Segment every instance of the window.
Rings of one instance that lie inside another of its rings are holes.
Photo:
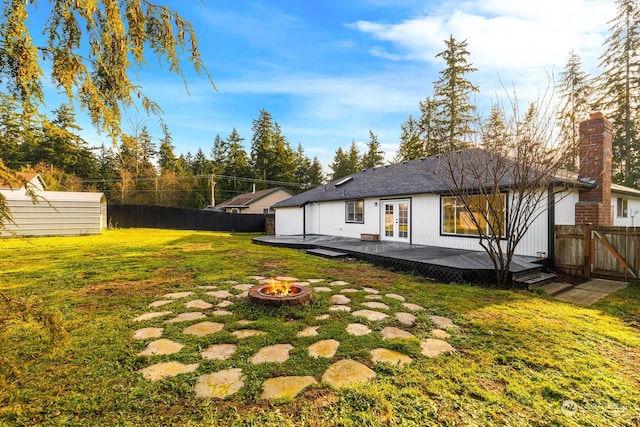
[[[622,218],[627,218],[628,216],[628,200],[626,199],[621,198],[617,198],[617,217]]]
[[[490,235],[494,233],[492,230],[499,230],[500,236],[502,237],[506,236],[506,196],[502,194],[498,196],[474,195],[466,196],[468,209],[461,198],[457,197],[441,197],[442,212],[441,229],[443,234],[478,236],[478,230],[477,225]]]
[[[345,206],[346,208],[346,223],[363,223],[364,200],[357,200],[355,201],[347,201]]]

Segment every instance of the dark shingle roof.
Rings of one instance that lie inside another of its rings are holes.
[[[444,156],[434,156],[365,170],[330,182],[275,204],[274,208],[301,206],[308,203],[316,202],[404,196],[419,194],[447,194],[450,188],[441,178],[448,175],[441,169],[447,165],[447,161]],[[453,153],[457,156],[461,156],[462,162],[488,162],[490,157],[485,150],[474,148]],[[468,188],[477,188],[483,185],[478,177],[474,177],[470,173],[463,176]],[[509,180],[507,176],[499,183],[505,187],[509,185]],[[570,179],[559,179],[564,182],[570,181],[575,184],[579,184],[574,177]]]

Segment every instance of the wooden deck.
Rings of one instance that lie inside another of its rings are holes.
[[[347,253],[351,257],[361,259],[371,263],[406,271],[411,271],[446,282],[467,283],[491,283],[495,281],[494,267],[487,253],[483,251],[470,251],[457,249],[383,241],[368,241],[334,236],[312,235],[300,236],[261,236],[253,239],[255,243],[283,247],[306,249],[313,249],[318,248]],[[527,274],[541,270],[541,265],[537,263],[538,259],[534,257],[514,256],[510,270],[511,275],[515,276]]]

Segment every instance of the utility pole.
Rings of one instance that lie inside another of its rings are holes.
[[[211,207],[215,207],[215,183],[214,176],[212,173],[210,176],[211,194]]]

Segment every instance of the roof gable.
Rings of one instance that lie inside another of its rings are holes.
[[[228,200],[217,205],[216,207],[221,208],[230,207],[241,208],[246,208],[263,198],[268,196],[279,191],[282,191],[292,196],[292,193],[286,189],[282,187],[278,187],[276,188],[266,189],[250,193],[246,193],[238,195],[229,200]]]

